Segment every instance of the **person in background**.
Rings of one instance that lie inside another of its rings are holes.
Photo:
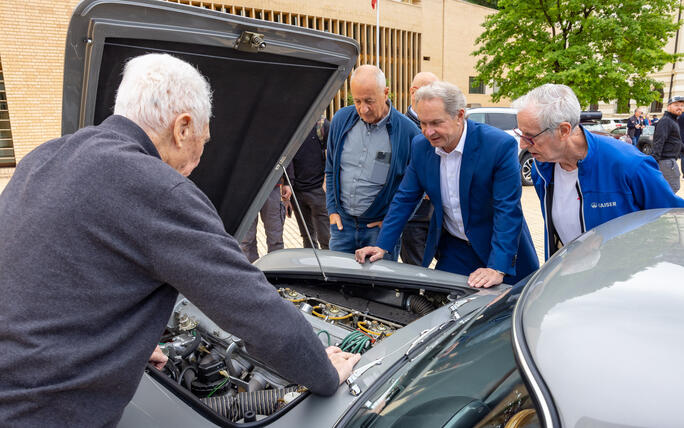
[[[305,249],[313,247],[323,249],[328,249],[330,236],[329,222],[326,207],[326,196],[323,188],[325,163],[325,150],[330,126],[330,122],[322,115],[300,147],[287,170],[292,182],[294,192],[301,211],[301,215],[295,206],[294,212]],[[314,243],[309,240],[306,232],[307,227]]]
[[[627,134],[631,139],[632,145],[636,146],[643,129],[644,123],[643,125],[642,111],[639,107],[634,111],[634,115],[629,118],[627,124]]]
[[[659,121],[654,130],[652,155],[658,163],[660,170],[674,193],[678,192],[680,188],[680,170],[676,161],[681,157],[682,147],[682,142],[678,120],[681,115],[684,108],[684,96],[676,96],[668,99],[667,111],[663,114],[663,118]]]
[[[547,259],[581,234],[614,218],[636,211],[655,208],[684,207],[684,201],[672,192],[652,157],[642,154],[633,146],[623,144],[612,138],[591,133],[580,125],[580,105],[572,89],[564,85],[546,84],[536,88],[513,102],[513,108],[518,110],[518,128],[520,132],[520,148],[527,149],[534,159],[532,177],[540,202],[545,225],[545,255]]]
[[[427,238],[429,230],[429,223],[434,210],[428,197],[425,195],[416,209],[413,215],[405,226],[401,236],[401,248],[400,252],[401,260],[405,263],[421,266]],[[415,102],[414,96],[416,91],[422,87],[440,80],[434,73],[428,72],[419,72],[414,78],[409,90],[411,97],[411,104],[407,109],[405,115],[414,122],[420,130],[420,122],[412,106]]]
[[[288,201],[291,194],[291,190],[289,186],[283,183],[282,179],[269,194],[267,199],[264,203],[241,242],[240,246],[249,261],[253,262],[259,258],[257,243],[257,228],[258,216],[260,216],[265,229],[268,253],[284,248],[283,235],[283,231],[286,214],[286,208],[283,201]]]
[[[353,253],[358,248],[374,243],[390,203],[404,175],[409,160],[411,139],[420,132],[411,121],[393,107],[388,97],[389,89],[386,85],[385,74],[378,68],[371,65],[364,65],[357,68],[351,75],[351,89],[354,105],[343,108],[335,114],[331,123],[326,160],[326,199],[330,225],[331,236],[329,245],[331,250]],[[399,249],[399,235],[388,258],[397,260]]]

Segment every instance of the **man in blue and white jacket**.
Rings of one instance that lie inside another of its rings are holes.
[[[330,127],[325,171],[326,183],[326,203],[331,226],[329,248],[333,250],[352,253],[357,249],[375,243],[384,217],[406,170],[410,158],[412,138],[420,133],[419,129],[407,118],[393,107],[389,99],[384,73],[377,66],[363,65],[355,70],[351,78],[351,88],[354,105],[343,108],[335,114]],[[398,239],[389,257],[396,261],[399,248]]]
[[[545,84],[514,101],[513,105],[518,111],[518,124],[521,148],[526,149],[534,158],[533,181],[540,200],[545,223],[545,255],[547,259],[559,249],[586,231],[619,216],[636,211],[655,208],[684,207],[684,201],[673,193],[652,157],[640,153],[636,148],[611,138],[592,134],[579,125],[581,109],[577,98],[571,89],[565,85]]]

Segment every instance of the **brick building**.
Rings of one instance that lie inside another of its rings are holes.
[[[79,0],[14,0],[0,2],[0,125],[0,179],[11,176],[14,164],[38,144],[61,135],[61,107],[63,68],[66,32],[71,14]],[[475,57],[470,56],[476,38],[480,33],[480,25],[491,9],[458,0],[380,0],[381,15],[380,46],[380,65],[386,73],[395,106],[403,112],[410,101],[408,91],[413,75],[419,71],[430,71],[462,88],[471,104],[493,105],[487,93],[492,90],[481,87],[469,88],[470,78],[474,76]],[[346,35],[357,40],[361,48],[359,64],[376,63],[376,15],[368,0],[321,0],[314,2],[303,0],[218,0],[208,1],[186,0],[166,0],[260,19],[276,21]],[[329,114],[346,105],[349,89],[348,80],[330,105]]]

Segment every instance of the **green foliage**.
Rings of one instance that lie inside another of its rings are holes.
[[[498,0],[499,11],[487,17],[483,25],[484,31],[477,40],[478,48],[472,55],[479,57],[476,67],[481,82],[500,89],[491,97],[497,102],[502,98],[517,98],[543,83],[561,83],[572,87],[584,107],[592,103],[632,99],[643,105],[661,97],[658,91],[663,84],[647,76],[681,57],[664,51],[665,44],[677,29],[678,0],[625,0],[621,1],[599,0]]]

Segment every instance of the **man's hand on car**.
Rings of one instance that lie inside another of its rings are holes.
[[[334,214],[330,214],[329,219],[331,225],[335,224],[337,226],[338,230],[343,230],[343,227],[340,215],[336,213],[332,213]]]
[[[365,261],[366,257],[370,256],[369,261],[372,262],[383,258],[387,251],[379,247],[375,246],[368,246],[363,248],[355,250],[355,257],[356,261],[362,264],[366,262]]]
[[[326,352],[332,364],[338,372],[339,382],[341,384],[350,376],[356,363],[360,360],[361,355],[342,351],[340,348],[333,346],[326,347]]]
[[[165,365],[169,358],[162,352],[161,348],[157,345],[155,349],[151,355],[149,359],[149,363],[153,364],[156,369],[161,370],[163,369]]]
[[[504,274],[496,270],[489,268],[479,268],[470,274],[468,281],[468,285],[472,287],[479,288],[486,288],[491,287],[495,285],[501,284],[503,280]]]

